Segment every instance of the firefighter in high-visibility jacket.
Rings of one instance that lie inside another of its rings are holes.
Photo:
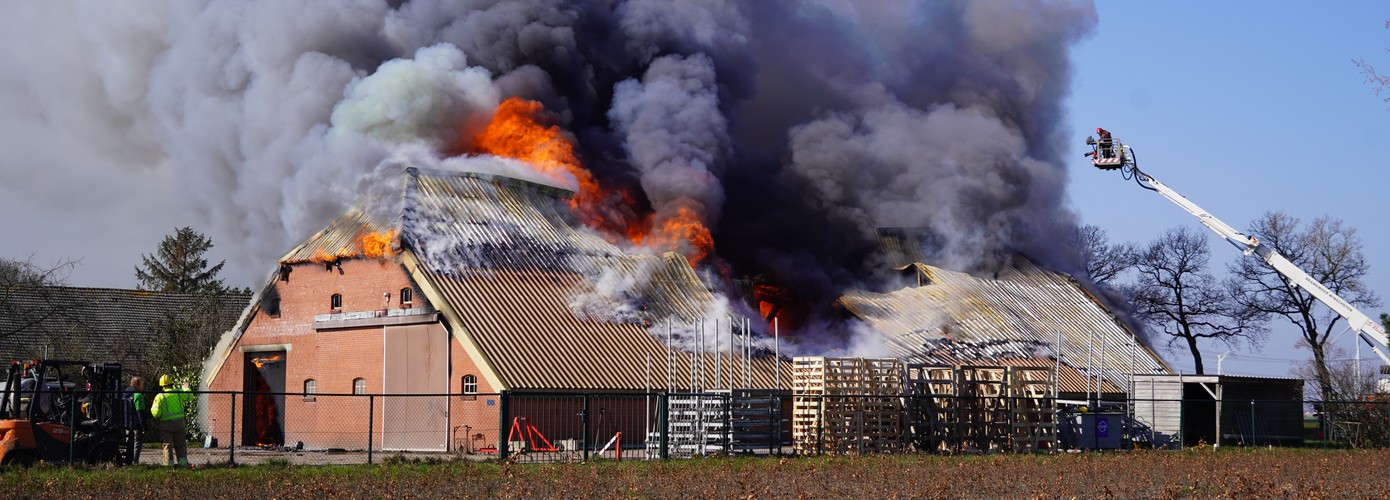
[[[184,408],[184,403],[192,397],[187,387],[175,388],[173,380],[167,375],[161,375],[159,379],[161,390],[152,400],[151,415],[154,419],[157,436],[164,444],[163,448],[165,465],[188,465],[186,439],[186,422]]]

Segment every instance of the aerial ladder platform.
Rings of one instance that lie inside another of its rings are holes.
[[[1304,290],[1346,320],[1348,324],[1385,364],[1381,369],[1383,375],[1390,366],[1390,357],[1387,353],[1390,340],[1381,324],[1358,309],[1269,246],[1262,243],[1255,237],[1240,232],[1138,168],[1133,149],[1112,137],[1110,132],[1102,128],[1096,128],[1098,137],[1088,137],[1085,143],[1093,149],[1085,154],[1096,168],[1107,171],[1120,170],[1126,179],[1134,179],[1141,187],[1157,192],[1195,217],[1205,226],[1246,255],[1254,255],[1280,274],[1291,285]]]

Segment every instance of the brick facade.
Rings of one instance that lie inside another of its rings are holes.
[[[213,391],[243,391],[247,357],[263,357],[273,351],[284,351],[285,393],[302,393],[305,381],[313,379],[318,397],[285,396],[283,402],[284,443],[293,446],[302,441],[307,448],[361,449],[365,446],[369,411],[374,417],[373,446],[387,445],[382,436],[384,405],[413,404],[426,398],[375,398],[374,412],[364,397],[332,396],[353,394],[355,379],[364,379],[366,394],[384,394],[384,333],[387,326],[371,324],[320,329],[315,327],[315,316],[336,313],[358,313],[428,307],[427,299],[400,263],[390,259],[358,259],[343,259],[340,264],[305,263],[286,266],[276,278],[272,297],[279,296],[278,315],[274,315],[274,298],[264,301],[207,388]],[[432,443],[446,438],[451,450],[466,444],[471,434],[485,434],[488,444],[494,443],[498,425],[496,397],[486,395],[495,391],[455,337],[448,336],[447,392],[457,395],[448,397],[448,428],[424,430]],[[210,397],[208,415],[230,415],[230,398]],[[232,426],[223,419],[211,424],[213,434],[229,443]],[[461,396],[463,376],[474,375],[478,396]],[[402,289],[411,288],[411,302],[403,305],[399,297]],[[237,445],[246,444],[243,423],[237,425]],[[332,295],[341,294],[341,308],[332,309]],[[444,332],[443,319],[434,321],[431,331]],[[238,409],[237,420],[245,418]]]

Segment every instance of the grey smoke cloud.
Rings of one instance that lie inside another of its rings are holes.
[[[892,102],[880,106],[831,115],[790,130],[791,170],[808,179],[823,210],[838,213],[864,231],[863,237],[872,238],[877,227],[925,227],[938,235],[943,246],[932,252],[941,266],[967,270],[986,263],[981,261],[1028,237],[1021,229],[1052,223],[1035,217],[1053,217],[1056,209],[1032,196],[1034,190],[1060,191],[1065,178],[1052,172],[1056,167],[1027,155],[1024,140],[998,119],[979,109],[960,109],[948,104],[925,111]]]
[[[657,232],[665,219],[673,217],[682,208],[694,211],[705,226],[713,226],[719,217],[724,195],[719,179],[731,150],[725,116],[720,112],[713,64],[707,56],[695,55],[690,57],[666,56],[654,61],[640,82],[634,79],[621,82],[614,88],[613,107],[608,111],[618,133],[624,137],[624,146],[633,164],[640,173],[640,184],[654,209]]]
[[[825,304],[845,288],[876,283],[874,226],[929,227],[942,236],[942,266],[986,269],[994,252],[1018,247],[1055,264],[1067,258],[1047,236],[1074,219],[1063,203],[1062,103],[1070,86],[1069,47],[1095,27],[1094,6],[1087,0],[807,1],[681,1],[439,0],[334,2],[217,0],[110,4],[77,0],[16,3],[0,21],[0,110],[0,148],[6,150],[0,192],[8,202],[76,217],[99,210],[120,211],[134,220],[161,220],[141,241],[152,245],[167,228],[157,214],[187,215],[227,253],[232,283],[254,284],[282,253],[368,196],[390,201],[403,161],[433,168],[516,170],[511,162],[461,160],[469,130],[486,121],[497,102],[513,95],[541,101],[557,124],[572,133],[585,164],[605,185],[638,187],[639,203],[660,217],[678,207],[693,209],[714,229],[719,255],[737,275],[766,273],[810,303]],[[121,228],[92,227],[94,240],[112,240]]]

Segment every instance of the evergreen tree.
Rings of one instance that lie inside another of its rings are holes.
[[[139,290],[179,293],[198,293],[219,294],[227,292],[224,282],[216,276],[224,266],[225,260],[209,268],[209,262],[203,255],[213,246],[209,238],[187,227],[177,229],[175,233],[164,238],[155,255],[142,255],[143,267],[135,267]]]

